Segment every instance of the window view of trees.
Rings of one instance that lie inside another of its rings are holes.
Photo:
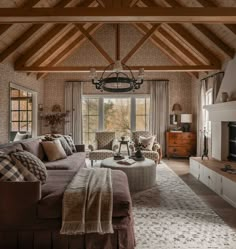
[[[104,101],[104,129],[107,131],[116,131],[116,135],[119,137],[123,135],[129,135],[131,130],[130,117],[130,98],[108,98],[110,99],[105,98]]]
[[[109,131],[115,131],[117,137],[121,137],[122,135],[126,135],[130,136],[132,130],[149,130],[149,119],[150,97],[110,97],[84,97],[83,102],[83,138],[85,144],[93,144],[95,140],[95,135],[96,131],[102,130]]]

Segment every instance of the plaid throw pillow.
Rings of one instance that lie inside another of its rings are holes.
[[[74,142],[71,136],[67,135],[63,135],[63,136],[68,144],[72,150],[72,152],[77,152],[76,149]]]
[[[16,152],[11,154],[11,156],[14,161],[18,160],[34,175],[37,179],[41,181],[41,182],[43,185],[46,181],[47,175],[47,171],[45,166],[43,162],[38,158],[32,154],[26,151],[22,151],[24,152]]]
[[[3,153],[0,153],[0,181],[8,181],[17,182],[24,181],[24,177],[23,176],[19,171],[14,165],[9,156]]]
[[[73,154],[72,149],[69,145],[65,138],[64,137],[64,136],[57,134],[59,135],[52,135],[55,139],[59,139],[62,146],[67,156],[69,156]]]

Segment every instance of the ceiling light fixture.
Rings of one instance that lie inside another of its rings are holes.
[[[114,92],[116,93],[134,91],[138,89],[139,89],[143,82],[144,73],[144,69],[140,67],[138,75],[136,80],[134,74],[130,68],[119,60],[118,60],[114,63],[112,63],[105,68],[101,75],[100,79],[98,79],[96,70],[95,68],[91,68],[90,73],[90,77],[92,78],[92,82],[95,86],[97,90],[109,92]]]

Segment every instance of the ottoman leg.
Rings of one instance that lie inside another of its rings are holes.
[[[91,160],[91,165],[93,168],[93,160]]]

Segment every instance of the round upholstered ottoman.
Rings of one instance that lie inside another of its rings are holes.
[[[109,168],[122,171],[125,172],[128,178],[129,186],[131,192],[135,192],[147,189],[153,187],[156,183],[156,164],[153,160],[147,159],[135,163],[131,165],[122,165],[118,163],[116,163],[118,162],[112,158],[114,157],[109,157],[111,158],[104,159],[101,163],[101,167],[105,168]]]

